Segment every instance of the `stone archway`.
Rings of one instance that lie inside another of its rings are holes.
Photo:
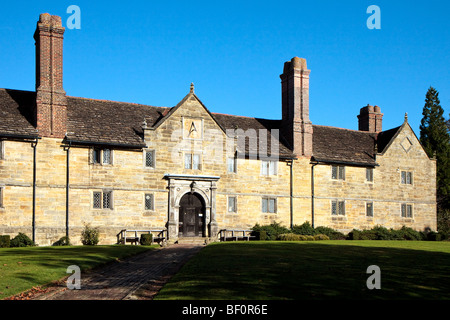
[[[168,238],[170,242],[176,242],[179,236],[184,236],[184,229],[180,234],[180,209],[185,210],[182,206],[184,206],[183,199],[187,194],[195,194],[197,199],[202,203],[202,208],[203,212],[201,217],[203,234],[200,231],[198,236],[202,236],[210,238],[217,238],[218,226],[216,220],[216,184],[220,177],[214,176],[180,175],[168,174],[164,176],[168,181],[169,196],[168,217],[167,223],[168,233]],[[184,211],[183,212],[183,220],[184,218]]]

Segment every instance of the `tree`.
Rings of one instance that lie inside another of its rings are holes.
[[[430,87],[426,94],[425,104],[423,110],[423,116],[420,127],[420,141],[429,157],[436,157],[437,163],[437,191],[438,213],[450,208],[450,138],[449,129],[446,121],[443,115],[444,111],[440,104],[438,91],[434,88]]]

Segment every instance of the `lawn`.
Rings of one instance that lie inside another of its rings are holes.
[[[66,272],[69,265],[75,265],[79,266],[82,272],[109,262],[139,253],[153,248],[156,246],[134,246],[113,245],[109,246],[75,246],[41,247],[5,248],[0,248],[0,300],[32,288],[32,287],[45,285],[53,281],[61,279],[70,275]]]
[[[450,299],[450,242],[404,241],[343,241],[291,242],[232,242],[211,244],[205,248],[182,268],[160,292],[156,298],[162,300],[172,299],[251,300],[304,299],[384,299],[388,300],[421,299]],[[380,268],[381,289],[368,290],[366,282],[371,275],[366,272],[369,265],[376,265]]]

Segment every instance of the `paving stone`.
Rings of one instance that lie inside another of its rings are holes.
[[[133,257],[112,263],[100,269],[81,274],[81,289],[77,290],[71,290],[65,287],[65,283],[61,283],[58,288],[49,293],[35,297],[35,300],[121,300],[152,299],[159,290],[170,278],[174,274],[193,256],[204,246],[193,244],[177,244],[166,247],[142,253]]]

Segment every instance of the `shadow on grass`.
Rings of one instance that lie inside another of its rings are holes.
[[[72,265],[78,265],[82,272],[104,266],[105,264],[117,261],[120,259],[141,253],[153,247],[131,246],[69,246],[67,247],[37,247],[15,248],[0,249],[0,299],[16,294],[29,289],[35,286],[41,286],[68,276],[67,272],[67,268]]]
[[[342,245],[300,242],[252,242],[250,243],[223,243],[206,247],[183,268],[161,291],[156,299],[223,299],[230,300],[253,299],[257,300],[266,299],[272,300],[281,299],[387,299],[391,300],[422,299],[450,299],[450,253],[387,247],[364,246],[346,244]],[[381,289],[368,290],[366,282],[371,275],[366,272],[369,265],[377,265],[381,271]]]

